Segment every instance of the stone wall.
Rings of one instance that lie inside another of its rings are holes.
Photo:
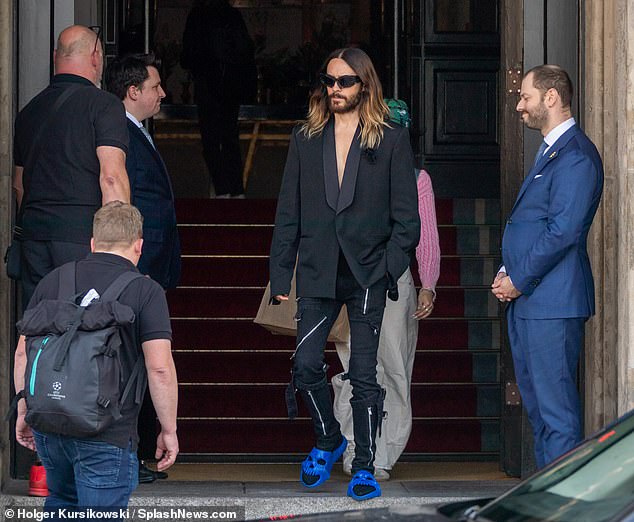
[[[11,214],[12,146],[12,127],[15,96],[14,91],[14,10],[12,1],[1,1],[0,6],[0,253],[4,254],[10,237]],[[0,263],[0,315],[0,395],[0,416],[4,417],[9,404],[9,383],[13,381],[10,376],[10,358],[13,353],[11,299],[12,284],[4,274],[4,264]],[[7,424],[2,422],[0,426],[0,486],[4,487],[5,482],[9,475],[9,432]]]
[[[582,21],[582,35],[584,46],[583,90],[584,126],[587,133],[597,146],[603,158],[605,171],[605,183],[603,199],[589,237],[589,248],[595,276],[597,303],[597,315],[588,324],[586,340],[586,408],[586,432],[591,432],[634,407],[634,307],[631,303],[634,293],[634,189],[633,179],[634,169],[634,5],[628,0],[586,0],[583,4]]]

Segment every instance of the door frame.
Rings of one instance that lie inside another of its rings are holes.
[[[523,127],[515,109],[523,73],[524,43],[524,0],[500,0],[500,36],[501,40],[499,116],[500,142],[500,190],[501,226],[503,230],[505,218],[509,215],[524,178],[524,138]],[[523,475],[523,471],[528,467],[527,458],[532,452],[524,442],[532,438],[526,436],[529,427],[522,409],[522,405],[516,383],[513,362],[508,339],[506,322],[502,320],[502,329],[500,363],[500,381],[502,385],[502,409],[500,413],[500,468],[509,475],[517,477]]]

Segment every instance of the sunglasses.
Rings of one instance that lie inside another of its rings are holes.
[[[97,48],[101,35],[102,31],[102,27],[100,26],[90,26],[89,28],[94,32],[96,33],[96,38],[93,53],[97,52]]]
[[[335,83],[336,83],[343,89],[349,88],[353,86],[358,83],[363,83],[359,76],[353,75],[346,75],[336,78],[330,75],[325,73],[320,73],[319,78],[320,82],[325,86],[330,88],[334,87]]]

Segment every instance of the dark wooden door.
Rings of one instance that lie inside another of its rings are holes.
[[[502,223],[510,213],[523,180],[531,167],[535,153],[542,138],[538,131],[528,129],[523,126],[515,110],[518,99],[519,87],[523,74],[532,67],[545,63],[558,64],[568,71],[575,86],[579,87],[579,50],[579,0],[529,0],[501,0],[501,56],[502,60],[500,94],[501,192]],[[520,395],[516,387],[511,352],[504,327],[500,370],[504,393],[501,416],[501,469],[512,475],[527,476],[535,470],[531,429],[526,414],[522,411]],[[573,114],[578,114],[579,96],[573,99]]]
[[[451,200],[455,219],[467,214],[470,207],[476,208],[474,219],[463,223],[476,240],[475,248],[468,251],[459,246],[457,252],[442,251],[441,274],[446,274],[455,266],[459,266],[458,289],[466,295],[479,294],[482,298],[466,314],[471,321],[466,349],[481,362],[478,369],[476,365],[470,382],[454,383],[476,389],[476,408],[469,418],[495,434],[495,443],[483,436],[479,450],[474,452],[482,458],[500,458],[502,470],[517,474],[506,462],[508,455],[504,436],[521,439],[521,431],[505,430],[507,411],[504,406],[505,378],[508,365],[502,328],[502,311],[489,292],[489,286],[499,262],[499,243],[501,227],[500,156],[501,78],[500,63],[501,5],[499,0],[410,0],[405,3],[405,18],[411,21],[404,29],[407,53],[405,71],[401,76],[401,96],[410,102],[413,122],[411,135],[418,166],[428,171],[432,179],[436,197]],[[464,348],[456,344],[446,348],[457,353]],[[425,344],[426,330],[422,324],[420,334]],[[474,266],[487,268],[475,274]]]
[[[497,0],[410,0],[408,7],[408,15],[412,22],[409,37],[409,69],[407,77],[407,87],[413,115],[412,139],[417,153],[417,163],[431,174],[436,194],[444,197],[499,198],[498,81],[500,58],[499,8]]]

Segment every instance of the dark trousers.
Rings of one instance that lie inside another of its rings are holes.
[[[54,269],[66,263],[83,259],[90,253],[90,242],[80,243],[57,241],[26,240],[22,241],[21,247],[22,251],[21,278],[23,311],[27,306],[37,285],[41,279]]]
[[[363,469],[373,473],[376,448],[376,433],[383,414],[383,402],[384,394],[376,379],[377,352],[381,324],[386,301],[387,279],[382,279],[366,290],[359,286],[343,259],[338,268],[336,299],[312,298],[300,297],[298,301],[297,324],[297,348],[294,356],[293,377],[294,386],[299,391],[311,414],[318,449],[331,450],[338,446],[342,438],[339,424],[334,416],[331,396],[327,380],[324,350],[329,332],[344,303],[347,308],[351,333],[351,354],[348,374],[353,390],[351,402],[353,417],[355,444],[355,457],[352,463],[352,473]]]
[[[213,183],[216,195],[239,195],[244,193],[242,178],[242,169],[239,139],[239,129],[238,124],[239,104],[238,100],[220,94],[211,89],[206,79],[197,79],[195,85],[197,106],[204,158]]]
[[[507,308],[508,331],[512,352],[516,377],[523,404],[526,409],[533,430],[536,462],[539,469],[576,446],[583,439],[580,402],[576,384],[577,367],[583,340],[585,318],[543,319],[524,319],[516,316],[513,304]]]

